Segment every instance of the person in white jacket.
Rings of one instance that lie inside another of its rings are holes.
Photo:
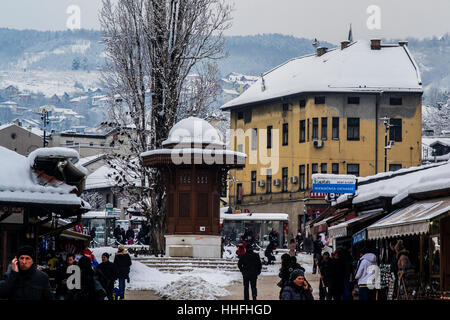
[[[358,263],[358,266],[355,277],[355,280],[358,280],[358,288],[359,300],[364,300],[366,301],[371,300],[375,300],[375,290],[376,276],[377,260],[375,254],[367,252],[367,250],[363,248],[360,254],[360,259]]]

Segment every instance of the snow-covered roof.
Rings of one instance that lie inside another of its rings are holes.
[[[39,158],[66,158],[71,159],[72,164],[77,162],[79,158],[79,154],[76,150],[68,148],[58,147],[53,147],[51,148],[40,148],[35,150],[28,155],[28,157],[31,168],[34,164],[36,159]]]
[[[114,178],[114,172],[117,172],[107,165],[104,165],[99,168],[93,172],[87,177],[85,185],[85,190],[97,189],[102,188],[108,188],[117,185],[117,183]]]
[[[73,186],[68,185],[61,181],[52,180],[52,182],[39,177],[37,173],[30,166],[30,158],[25,157],[3,147],[0,147],[0,202],[17,203],[27,203],[57,205],[70,205],[84,207],[90,207],[73,192],[77,189]]]
[[[88,157],[80,158],[77,164],[85,167],[86,166],[97,161],[105,158],[106,156],[106,154],[99,154],[97,155],[90,156]]]
[[[333,49],[320,56],[313,54],[293,59],[263,74],[263,79],[259,78],[253,85],[240,96],[223,105],[221,109],[228,109],[234,107],[275,99],[305,92],[376,92],[380,91],[395,92],[423,92],[422,83],[417,65],[407,47],[396,45],[382,46],[381,50],[372,50],[370,42],[366,40],[358,40],[343,50],[339,48]],[[264,83],[265,90],[261,90]]]
[[[221,137],[219,131],[206,121],[202,119],[195,117],[190,117],[180,121],[174,125],[170,131],[167,139],[161,144],[164,145],[184,143],[193,143],[213,145],[221,146],[225,146]]]
[[[381,173],[376,175],[362,178],[358,178],[358,188],[352,200],[352,204],[359,204],[382,197],[391,198],[394,205],[399,203],[410,195],[446,189],[450,189],[450,161],[437,163],[417,167],[413,167],[392,172]],[[348,199],[348,195],[343,195],[338,198],[337,203],[341,203]],[[359,183],[364,182],[364,184]]]

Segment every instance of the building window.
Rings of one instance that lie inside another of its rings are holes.
[[[306,189],[309,189],[309,176],[310,178],[309,170],[310,172],[309,168],[309,164],[307,164],[307,168],[306,181]]]
[[[254,128],[252,130],[251,146],[251,150],[257,150],[257,130],[258,129]]]
[[[300,190],[305,190],[305,165],[300,165],[299,170],[299,180]]]
[[[333,117],[332,120],[332,139],[339,139],[339,118],[337,117]]]
[[[238,112],[237,115],[238,120],[240,120],[244,118],[244,112]]]
[[[347,121],[347,140],[359,140],[360,124],[360,119],[358,118],[348,118]]]
[[[391,97],[390,100],[390,105],[402,105],[402,98],[400,97],[401,98],[395,97]]]
[[[316,96],[315,99],[315,104],[317,105],[321,104],[325,104],[325,96]]]
[[[311,174],[317,174],[318,172],[318,165],[317,163],[313,163],[311,169],[312,170]]]
[[[347,174],[352,175],[354,175],[358,177],[359,175],[359,164],[347,164]]]
[[[327,163],[322,163],[321,166],[321,172],[322,174],[326,174],[327,172]]]
[[[306,106],[306,98],[302,98],[299,100],[299,104],[300,108],[305,108]]]
[[[251,193],[252,195],[256,194],[256,183],[257,185],[256,176],[256,171],[252,171],[251,174]]]
[[[288,168],[282,168],[282,192],[287,192],[288,190]]]
[[[74,143],[74,141],[70,140],[66,140],[66,145],[69,146],[73,145]]]
[[[243,153],[243,146],[244,145],[240,144],[238,146],[238,152],[239,152]]]
[[[288,123],[284,123],[283,126],[283,130],[282,135],[283,133],[283,139],[282,144],[283,146],[287,146],[288,144],[288,138],[289,132],[288,127]]]
[[[266,193],[271,193],[272,191],[272,171],[271,169],[267,169],[266,176],[266,183],[267,187],[266,189]]]
[[[402,140],[402,119],[390,119],[390,123],[391,127],[389,129],[390,140],[392,141],[401,142]]]
[[[273,128],[272,126],[268,126],[267,129],[267,149],[273,148],[272,147],[272,128]]]
[[[350,104],[355,104],[359,105],[360,103],[360,97],[348,97],[348,99],[347,103]]]
[[[401,169],[402,167],[402,165],[400,164],[389,164],[389,171],[396,171]]]
[[[240,204],[242,203],[242,199],[243,191],[242,184],[238,183],[240,184],[237,184],[237,189],[236,200],[237,198],[236,204]]]
[[[318,139],[318,118],[313,118],[312,121],[312,139],[315,140],[313,139]]]
[[[244,113],[244,123],[250,123],[252,120],[252,110],[250,109],[251,110],[246,110]]]
[[[321,136],[322,140],[326,140],[327,138],[327,119],[326,117],[322,117],[321,120]]]
[[[300,142],[305,142],[306,131],[305,124],[305,120],[300,120]]]
[[[339,164],[337,163],[332,163],[332,174],[339,174]]]

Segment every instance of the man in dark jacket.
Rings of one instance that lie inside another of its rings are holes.
[[[108,300],[113,300],[114,283],[118,276],[118,273],[116,265],[109,261],[110,254],[106,253],[102,253],[102,263],[99,264],[96,270],[99,277],[99,280],[106,292]]]
[[[68,254],[66,258],[66,260],[65,264],[60,267],[59,269],[57,282],[58,284],[56,292],[57,299],[61,300],[65,300],[67,297],[68,292],[67,281],[68,277],[69,279],[70,274],[67,273],[67,269],[71,266],[77,264],[75,260],[75,256],[72,254]]]
[[[274,251],[276,247],[276,243],[274,242],[270,242],[265,251],[265,256],[266,256],[268,260],[268,264],[273,264],[273,261],[277,260],[273,254],[273,249]]]
[[[238,263],[238,267],[241,272],[243,276],[244,290],[244,300],[249,300],[249,282],[251,287],[253,300],[256,300],[257,296],[257,276],[261,274],[262,266],[261,261],[259,255],[253,252],[253,247],[249,246],[246,251],[239,259]]]
[[[131,224],[126,232],[125,237],[126,240],[128,244],[131,238],[133,240],[132,243],[134,243],[134,239],[135,235],[134,231],[131,226]]]
[[[308,284],[305,278],[304,273],[301,269],[295,269],[291,274],[290,279],[290,283],[284,287],[281,296],[281,300],[314,300],[311,288]]]
[[[318,263],[321,259],[322,254],[322,250],[324,246],[319,235],[318,235],[317,239],[313,242],[313,255],[314,253],[313,260],[314,258],[313,269],[312,274],[315,274],[317,269],[317,265]]]
[[[29,246],[22,246],[17,253],[17,257],[13,259],[10,268],[3,278],[0,282],[0,299],[19,300],[54,300],[48,277],[45,273],[38,270],[34,262],[35,258],[35,253],[33,247]]]
[[[125,280],[130,281],[129,276],[130,269],[131,263],[132,265],[131,259],[128,253],[123,245],[119,245],[118,250],[119,251],[115,254],[114,263],[114,264],[117,268],[117,272],[118,272],[117,276],[119,280],[119,284],[120,298],[122,300],[124,299],[125,287]]]
[[[114,230],[113,233],[114,237],[118,243],[121,243],[122,237],[121,233],[121,229],[119,225],[117,225]]]
[[[320,276],[319,291],[319,296],[320,300],[331,300],[328,289],[329,283],[329,260],[330,256],[328,252],[325,252],[322,257],[318,264],[319,272]]]
[[[328,293],[330,298],[334,300],[341,301],[344,292],[344,288],[345,270],[344,263],[339,255],[339,251],[334,251],[331,256],[331,259],[329,259],[327,274],[328,282]]]

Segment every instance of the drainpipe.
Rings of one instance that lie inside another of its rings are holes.
[[[383,93],[381,90],[380,92],[376,94],[376,98],[375,113],[376,111],[375,120],[375,174],[379,173],[378,172],[378,128],[379,110],[380,98]]]

